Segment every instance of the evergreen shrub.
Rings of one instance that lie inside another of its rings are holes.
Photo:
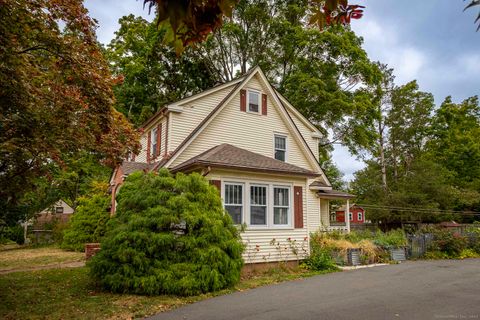
[[[99,242],[106,232],[106,224],[110,218],[110,214],[108,209],[110,205],[110,197],[103,193],[97,193],[90,197],[83,197],[79,199],[79,204],[67,225],[63,231],[63,238],[61,248],[68,250],[79,251],[83,251],[85,243]]]
[[[118,203],[116,215],[109,221],[107,233],[101,244],[101,250],[88,263],[92,275],[104,288],[113,292],[153,295],[161,294],[192,295],[223,289],[238,282],[243,262],[242,258],[243,246],[238,229],[234,225],[229,215],[225,213],[217,189],[199,174],[185,175],[179,172],[175,177],[165,169],[161,169],[158,174],[137,172],[128,177],[119,192],[117,199]]]

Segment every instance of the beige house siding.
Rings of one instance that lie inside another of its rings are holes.
[[[329,204],[329,200],[327,199],[320,199],[320,209],[322,226],[325,227],[329,226],[330,224],[329,220],[330,222]]]
[[[270,157],[274,158],[274,133],[283,134],[287,136],[287,162],[310,170],[317,171],[308,160],[304,152],[303,146],[299,145],[294,138],[295,132],[289,128],[282,118],[273,97],[268,93],[268,111],[266,116],[263,115],[240,111],[240,95],[236,94],[229,103],[225,107],[186,149],[175,159],[171,165],[172,167],[181,163],[213,147],[223,143],[228,143],[238,147]],[[257,77],[253,77],[244,87],[259,90],[265,93],[269,92],[261,84]]]
[[[311,233],[317,231],[321,227],[320,210],[320,200],[313,191],[307,190],[306,195],[306,200],[308,216],[308,232]],[[309,185],[315,180],[311,179],[306,183]]]
[[[234,85],[233,85],[194,100],[183,104],[178,104],[183,107],[182,113],[170,113],[171,120],[170,141],[171,144],[168,150],[172,151],[176,149],[185,139],[207,116],[224,98],[233,89]]]
[[[299,117],[289,110],[288,112],[292,118],[293,121],[299,130],[301,134],[304,138],[307,144],[310,148],[314,154],[316,159],[318,160],[319,158],[319,146],[318,139],[312,137],[313,131],[306,126],[303,121],[299,119]]]
[[[160,156],[155,159],[156,162],[163,157],[165,153],[165,149],[166,145],[165,141],[167,127],[166,125],[167,121],[167,117],[163,117],[156,121],[146,128],[144,132],[141,136],[140,142],[141,144],[141,150],[139,154],[135,158],[135,162],[142,162],[147,163],[147,146],[148,132],[153,130],[160,123],[162,124],[161,137],[161,143]],[[169,146],[168,148],[170,151],[171,149]]]
[[[301,186],[303,191],[303,210],[304,228],[293,228],[293,222],[291,228],[264,228],[260,229],[252,227],[247,227],[245,231],[241,233],[242,240],[246,247],[245,251],[243,256],[245,263],[253,263],[295,260],[302,258],[309,254],[309,232],[307,226],[308,206],[306,205],[307,189],[307,179],[276,175],[258,174],[228,170],[214,170],[207,175],[208,180],[222,180],[222,190],[221,194],[223,203],[223,182],[244,182],[278,184],[291,184],[291,186]],[[292,246],[296,247],[299,255],[295,255],[292,250]],[[293,219],[293,198],[291,208],[292,212],[291,217]],[[249,210],[245,207],[244,214],[248,214]],[[270,243],[275,239],[275,244]],[[248,195],[247,189],[244,195]],[[287,239],[291,239],[290,243]]]

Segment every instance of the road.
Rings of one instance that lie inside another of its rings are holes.
[[[206,320],[225,319],[231,320],[244,319],[254,320],[273,319],[387,319],[480,319],[480,259],[467,259],[462,261],[449,260],[405,262],[401,264],[362,269],[317,276],[311,278],[287,282],[217,297],[182,307],[172,311],[158,314],[148,319],[164,320],[169,319],[202,319]]]

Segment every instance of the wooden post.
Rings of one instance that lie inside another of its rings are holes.
[[[345,221],[347,229],[347,232],[350,233],[350,217],[349,219],[350,214],[350,210],[349,199],[347,199],[346,202],[345,217]],[[353,218],[353,215],[352,216]]]

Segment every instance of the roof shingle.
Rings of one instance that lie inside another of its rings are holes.
[[[309,176],[318,176],[321,174],[278,160],[228,144],[221,144],[206,151],[172,168],[173,172],[185,170],[193,167],[200,166],[222,167],[242,170],[270,172]]]

